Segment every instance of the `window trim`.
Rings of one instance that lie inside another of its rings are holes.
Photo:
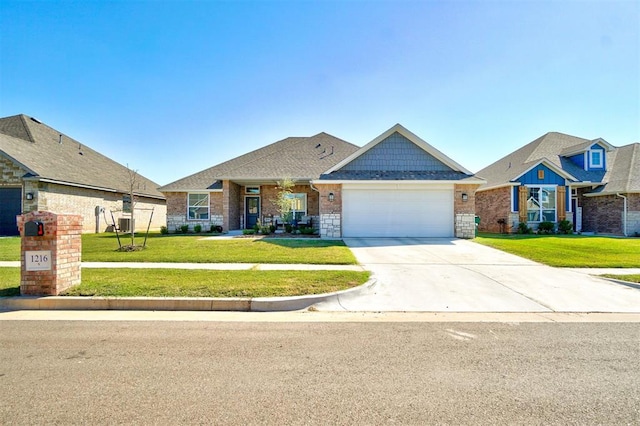
[[[292,207],[291,211],[292,213],[294,212],[299,213],[303,212],[304,213],[300,216],[307,216],[308,214],[308,194],[305,192],[299,192],[295,193],[291,193],[292,196],[291,200],[295,199],[297,195],[302,195],[304,200],[304,210],[294,210]]]
[[[186,211],[186,217],[187,221],[211,221],[211,209],[210,205],[211,201],[211,197],[209,192],[187,192],[187,198],[186,202],[187,206]],[[190,195],[207,195],[207,201],[206,205],[207,211],[207,219],[197,218],[190,218],[190,207],[198,207],[200,208],[205,206],[195,206],[190,205]]]
[[[260,192],[261,188],[260,186],[245,186],[245,194],[250,195],[259,195],[261,191]]]
[[[533,184],[524,185],[528,188],[528,192],[532,188],[538,188],[540,191],[544,188],[553,188],[554,196],[555,197],[553,210],[554,212],[554,218],[550,222],[557,223],[558,215],[558,199],[557,201],[558,193],[558,185],[551,185],[547,184],[539,185]],[[544,210],[552,210],[549,208],[543,208],[543,204],[540,200],[539,210],[539,219],[544,219],[543,214]],[[527,208],[527,223],[540,223],[548,220],[529,220],[528,216],[530,209]],[[527,205],[529,200],[527,196]]]
[[[600,149],[596,149],[592,150],[589,150],[589,168],[594,169],[602,169],[604,166],[604,150]],[[599,154],[599,162],[594,162],[594,154],[597,154],[595,153]]]

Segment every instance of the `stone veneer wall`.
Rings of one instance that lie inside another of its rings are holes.
[[[512,214],[511,209],[511,195],[512,187],[508,186],[475,193],[475,207],[476,213],[480,218],[479,231],[499,233],[501,230],[498,219],[503,219],[507,222],[504,226],[504,232],[511,232],[515,216],[515,228],[518,224],[518,213]]]
[[[454,188],[454,208],[455,216],[454,220],[455,226],[455,236],[458,238],[463,238],[470,239],[475,237],[475,211],[476,207],[475,196],[476,191],[479,185],[475,184],[456,184]],[[467,201],[463,201],[462,197],[463,193],[467,195]]]
[[[341,226],[342,206],[342,186],[339,184],[315,184],[319,194],[320,235],[323,238],[342,238]],[[329,193],[334,193],[334,201],[329,201]]]
[[[186,224],[192,232],[194,225],[202,225],[202,232],[209,232],[211,225],[223,226],[223,197],[222,192],[213,192],[209,193],[209,198],[210,216],[209,220],[188,220],[187,216],[188,212],[187,199],[187,192],[180,192],[178,193],[166,193],[167,205],[166,224],[168,231],[174,231],[181,226]]]
[[[22,185],[22,176],[24,176],[26,172],[25,170],[17,166],[11,161],[5,158],[0,156],[0,185],[7,186],[12,186],[14,187]]]

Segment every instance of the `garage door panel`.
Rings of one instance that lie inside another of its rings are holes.
[[[349,237],[453,237],[453,191],[449,189],[433,189],[423,188],[401,189],[362,189],[351,188],[343,190],[343,236]]]
[[[10,236],[14,235],[18,235],[18,230],[15,217],[21,213],[21,198],[22,190],[19,188],[0,188],[0,235]]]

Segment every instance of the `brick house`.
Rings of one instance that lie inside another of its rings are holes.
[[[130,205],[129,194],[129,176],[127,168],[32,117],[17,115],[0,119],[0,235],[18,235],[16,216],[31,211],[50,211],[57,214],[74,214],[83,216],[83,232],[102,232],[111,228],[113,215],[117,226],[124,227],[131,225],[131,214],[127,212]],[[136,229],[146,230],[153,208],[153,220],[151,227],[158,230],[164,224],[166,211],[165,197],[156,189],[158,185],[138,174],[135,181],[135,217],[133,223]]]
[[[563,220],[571,221],[575,231],[625,235],[631,235],[640,232],[640,144],[636,143],[616,148],[601,138],[590,140],[555,132],[546,134],[476,173],[487,181],[476,193],[476,210],[481,219],[479,230],[491,232],[516,232],[519,223],[525,223],[535,230],[542,221],[557,223]]]
[[[323,238],[393,236],[473,238],[475,230],[474,190],[484,182],[399,124],[361,148],[325,133],[309,137],[288,138],[158,188],[167,197],[167,226],[171,231],[182,225],[221,225],[225,231],[250,228],[259,220],[263,223],[277,221],[278,210],[273,202],[277,192],[277,182],[287,178],[295,180],[292,198],[296,219],[308,216]]]

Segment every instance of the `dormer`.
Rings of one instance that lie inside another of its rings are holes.
[[[564,149],[561,153],[561,156],[566,158],[586,171],[607,171],[607,166],[606,153],[614,149],[614,147],[603,139],[599,138],[590,141]]]

